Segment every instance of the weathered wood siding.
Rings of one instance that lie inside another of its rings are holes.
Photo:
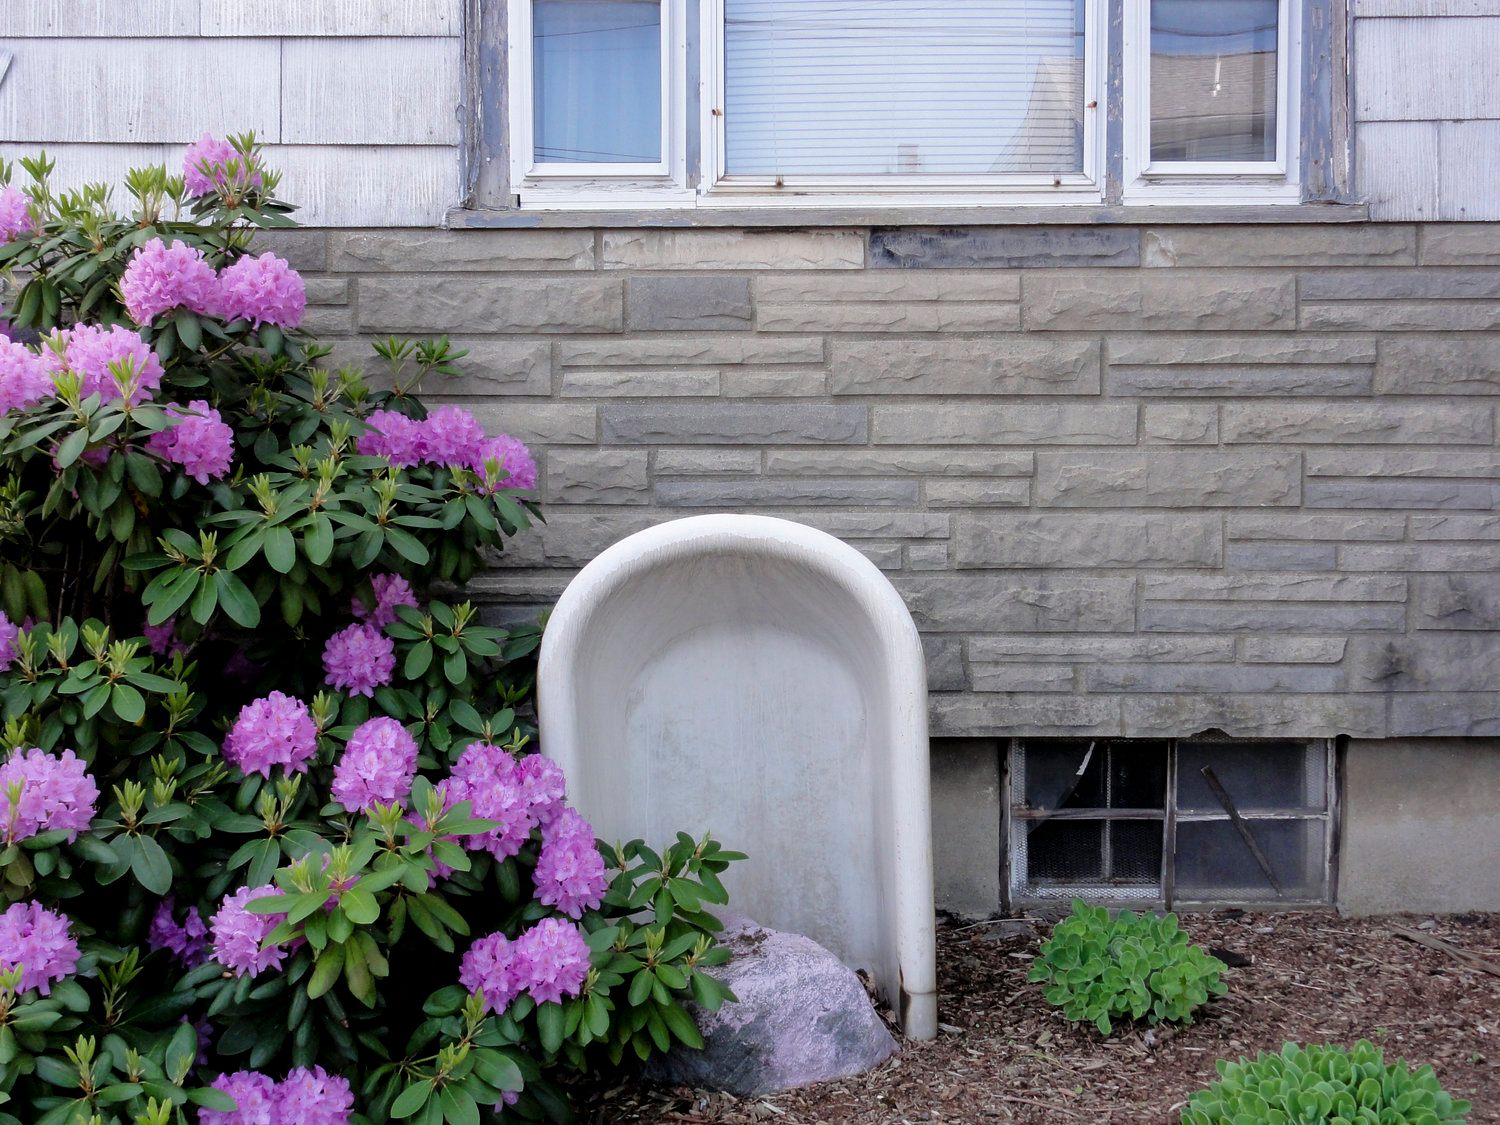
[[[129,166],[161,162],[177,170],[185,146],[206,131],[220,135],[252,129],[269,145],[272,163],[284,172],[283,195],[303,205],[302,222],[332,226],[435,226],[460,197],[462,0],[190,0],[7,0],[0,4],[0,45],[13,56],[0,84],[0,154],[10,160],[43,147],[57,159],[62,183],[120,179]]]
[[[1355,23],[1353,47],[1358,190],[1370,201],[1373,217],[1395,219],[1500,220],[1500,0],[1353,0]]]

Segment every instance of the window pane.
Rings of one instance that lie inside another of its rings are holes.
[[[656,0],[533,0],[534,158],[543,163],[655,163],[661,159],[661,6]]]
[[[1082,29],[1080,0],[725,0],[725,120],[728,171],[733,174],[846,175],[932,175],[1076,172],[1082,168]]]
[[[1255,857],[1230,821],[1182,822],[1177,826],[1176,871],[1177,897],[1184,901],[1274,901],[1279,897]],[[1254,820],[1245,822],[1281,886],[1286,900],[1317,901],[1327,897],[1323,820]]]
[[[1270,162],[1276,159],[1278,0],[1151,0],[1151,157],[1153,161]]]
[[[1322,810],[1327,807],[1325,750],[1323,743],[1279,742],[1253,743],[1212,742],[1184,742],[1179,744],[1178,779],[1178,808],[1183,811],[1221,813],[1225,810],[1202,774],[1203,767],[1210,767],[1239,812],[1302,808]]]

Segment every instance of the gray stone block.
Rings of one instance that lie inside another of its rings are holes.
[[[1299,294],[1303,300],[1378,300],[1421,299],[1479,299],[1500,297],[1500,273],[1473,269],[1433,268],[1406,270],[1385,268],[1317,271],[1303,274],[1299,280]]]
[[[1109,361],[1111,365],[1141,365],[1186,364],[1217,366],[1234,366],[1250,364],[1325,364],[1362,365],[1376,363],[1377,347],[1373,336],[1330,337],[1292,334],[1193,334],[1153,333],[1111,335],[1109,343]]]
[[[1416,614],[1415,625],[1418,630],[1486,630],[1500,632],[1500,574],[1436,574],[1422,576],[1416,580],[1415,610]],[[1496,690],[1500,692],[1500,669],[1496,670]]]
[[[731,270],[744,269],[861,269],[864,265],[864,237],[856,231],[749,229],[745,230],[635,230],[603,232],[601,267],[607,269]]]
[[[767,472],[778,475],[867,475],[890,476],[908,474],[926,477],[943,476],[985,476],[1012,477],[1031,476],[1034,456],[1030,451],[908,449],[885,448],[820,450],[812,449],[770,450],[767,455]]]
[[[1211,574],[1176,574],[1172,575],[1145,575],[1140,582],[1143,601],[1211,601],[1342,602],[1363,601],[1400,602],[1406,600],[1407,580],[1397,575]]]
[[[1222,439],[1227,443],[1265,442],[1334,444],[1492,444],[1494,436],[1494,416],[1489,406],[1290,402],[1273,404],[1226,404],[1221,411]]]
[[[434,272],[479,271],[486,272],[591,270],[594,266],[594,236],[591,230],[472,230],[458,231],[394,230],[378,231],[350,230],[330,234],[329,269],[351,272]]]
[[[602,407],[602,440],[608,444],[647,445],[674,445],[857,444],[868,440],[868,420],[865,406],[773,405],[717,403],[712,405],[610,406]]]
[[[950,636],[929,635],[921,637],[926,661],[928,691],[944,691],[963,690],[967,685],[963,656],[963,643],[961,638]],[[919,549],[910,546],[907,551]]]
[[[1333,544],[1309,543],[1231,542],[1228,548],[1226,564],[1230,570],[1263,570],[1330,571],[1336,569],[1336,548]]]
[[[521,339],[457,338],[452,341],[455,347],[466,349],[468,354],[457,362],[461,377],[452,381],[431,379],[423,390],[431,393],[451,393],[457,391],[466,395],[547,395],[551,388],[551,353],[549,343]]]
[[[561,341],[558,348],[559,362],[566,367],[595,367],[618,366],[665,367],[677,365],[712,366],[739,364],[781,365],[803,363],[821,363],[825,357],[822,337],[770,337],[739,335],[704,335],[688,337],[600,338]]]
[[[1500,479],[1500,450],[1397,450],[1377,448],[1309,450],[1304,455],[1307,476],[1312,477],[1413,478],[1477,478]]]
[[[748,277],[728,275],[707,277],[643,276],[630,278],[626,291],[626,324],[632,330],[749,329],[753,316]]]
[[[1288,632],[1302,630],[1321,632],[1388,632],[1404,628],[1406,610],[1402,604],[1379,603],[1327,604],[1311,602],[1280,604],[1236,602],[1150,602],[1141,607],[1137,626],[1146,631],[1177,632]]]
[[[1195,513],[1153,514],[1125,513],[1109,514],[994,514],[959,515],[954,538],[956,566],[964,569],[1046,567],[1052,568],[1220,566],[1222,561],[1221,525],[1218,516]]]
[[[1348,651],[1352,688],[1357,691],[1403,692],[1408,691],[1432,692],[1495,691],[1500,687],[1500,635],[1492,633],[1430,632],[1416,635],[1351,638]]]
[[[1493,224],[1473,223],[1432,223],[1419,226],[1421,254],[1422,265],[1500,266],[1500,232]]]
[[[347,278],[317,277],[304,277],[304,284],[308,305],[345,305],[349,303],[351,286],[351,280]]]
[[[372,275],[359,279],[359,324],[364,330],[379,331],[514,333],[619,332],[623,326],[623,291],[620,279],[579,276],[565,279],[511,278],[441,275]]]
[[[757,316],[759,330],[770,332],[807,332],[854,333],[1005,332],[1018,331],[1021,326],[1020,308],[1016,304],[850,302],[835,304],[759,304]]]
[[[1500,509],[1500,483],[1390,479],[1370,480],[1330,479],[1308,480],[1304,490],[1304,502],[1308,508],[1439,509]]]
[[[1227,521],[1229,539],[1255,541],[1368,542],[1396,541],[1405,538],[1405,518],[1400,516],[1363,515],[1305,514],[1290,512],[1260,513],[1236,513],[1229,514]]]
[[[829,386],[833,394],[931,395],[1098,394],[1100,390],[1100,344],[1095,340],[1053,340],[1035,338],[935,340],[919,339],[896,341],[833,340],[830,345],[831,363]]]
[[[1345,637],[1267,636],[1263,637],[1242,637],[1239,642],[1239,657],[1247,663],[1260,664],[1336,664],[1343,660],[1347,646]]]
[[[1480,331],[1500,329],[1500,303],[1369,301],[1311,302],[1303,300],[1300,310],[1300,325],[1304,330],[1347,330],[1370,329],[1385,331],[1433,332],[1454,331]]]
[[[950,516],[941,513],[872,511],[864,512],[828,512],[810,511],[784,517],[817,528],[842,539],[858,539],[881,538],[926,540],[948,538],[950,531]]]
[[[526,442],[546,445],[559,444],[595,444],[598,436],[598,421],[595,406],[521,403],[501,402],[478,402],[470,408],[488,433],[506,432]]]
[[[961,694],[937,693],[928,698],[930,727],[934,736],[1030,736],[1124,735],[1126,729],[1122,723],[1119,700],[1114,698],[1049,694],[1033,695],[1010,693]]]
[[[894,579],[920,629],[938,632],[1065,632],[1117,633],[1134,629],[1134,581],[1127,577],[1098,577],[1037,573],[1031,574],[976,576],[942,575],[904,576]]]
[[[826,372],[820,368],[785,368],[742,366],[725,369],[721,377],[721,395],[733,398],[824,398],[828,393]]]
[[[1344,675],[1340,669],[1329,667],[1310,668],[1302,665],[1213,665],[1156,663],[1140,665],[1121,663],[1095,665],[1086,669],[1084,678],[1089,692],[1152,693],[1242,693],[1335,692],[1344,690]]]
[[[919,488],[916,481],[890,481],[866,478],[845,479],[825,478],[811,480],[784,478],[756,478],[751,479],[674,480],[657,482],[655,490],[656,501],[670,507],[709,507],[727,509],[746,507],[819,505],[862,506],[912,506],[917,505]]]
[[[1028,505],[1031,497],[1031,481],[1023,479],[944,479],[925,482],[926,503],[932,507],[1007,507]]]
[[[760,471],[761,453],[754,450],[693,449],[659,449],[652,451],[652,468],[658,476],[742,475],[754,475]]]
[[[1261,225],[1230,226],[1192,225],[1148,229],[1143,236],[1144,265],[1155,267],[1210,266],[1214,267],[1416,265],[1416,230],[1411,226],[1353,224],[1332,224],[1324,226],[1289,225],[1277,227]]]
[[[666,397],[714,397],[720,393],[721,375],[718,370],[678,369],[650,370],[634,368],[609,368],[598,370],[585,370],[566,368],[561,376],[559,390],[563,398],[643,398]]]
[[[1413,336],[1392,338],[1383,341],[1375,375],[1376,390],[1382,394],[1471,395],[1500,395],[1500,336]]]
[[[870,264],[872,268],[932,269],[1091,266],[1131,267],[1140,264],[1139,233],[1130,227],[990,227],[930,229],[876,228],[870,234]]]
[[[869,271],[826,273],[763,274],[754,278],[753,287],[756,303],[764,305],[792,305],[885,302],[1016,303],[1020,297],[1020,273],[994,270],[977,270],[963,273],[950,271],[928,272]]]
[[[1132,405],[1025,405],[997,406],[960,400],[942,404],[873,407],[874,441],[878,444],[979,445],[1132,444],[1136,438],[1137,408]]]
[[[1073,664],[1087,664],[1123,661],[1163,661],[1171,663],[1229,662],[1236,658],[1234,637],[1122,636],[1077,637],[1071,636],[981,636],[970,638],[969,649],[973,663],[1016,663],[1061,662]]]
[[[1256,737],[1327,738],[1345,734],[1357,737],[1382,737],[1386,732],[1385,702],[1377,697],[1342,694],[1214,694],[1124,696],[1122,703],[1123,726],[1135,737],[1181,737],[1218,729],[1233,737]]]
[[[971,669],[972,689],[979,692],[1073,692],[1075,688],[1075,673],[1069,665],[980,664],[976,662]]]
[[[1346,545],[1339,548],[1339,566],[1344,571],[1385,573],[1394,572],[1493,571],[1500,568],[1500,556],[1493,545],[1452,545],[1440,543],[1418,543],[1411,545]]]
[[[552,503],[645,504],[649,498],[647,454],[645,450],[607,450],[571,448],[550,450],[547,456],[545,498]]]
[[[908,545],[906,549],[906,568],[913,571],[947,571],[951,569],[947,543],[921,543]]]
[[[880,569],[887,572],[899,571],[902,564],[902,549],[900,544],[862,542],[854,544],[855,548]]]
[[[1027,330],[1229,329],[1288,329],[1297,327],[1296,285],[1293,275],[1253,273],[1239,274],[1141,271],[1121,272],[1060,271],[1029,273],[1023,280],[1022,318]]]
[[[302,330],[319,339],[349,336],[355,331],[354,310],[347,306],[325,306],[309,305],[306,309],[301,322]]]
[[[1152,451],[1093,451],[1041,452],[1037,453],[1036,502],[1039,507],[1239,507],[1296,506],[1301,488],[1301,457],[1295,452],[1239,453],[1156,450]]]
[[[1412,539],[1436,541],[1469,540],[1487,541],[1500,540],[1500,515],[1463,515],[1411,516]]]
[[[1282,366],[1267,364],[1201,366],[1175,365],[1137,366],[1111,365],[1106,382],[1109,394],[1117,396],[1234,397],[1306,395],[1329,396],[1370,395],[1374,390],[1374,369],[1368,366],[1299,364]]]
[[[1148,405],[1144,408],[1141,435],[1144,444],[1218,444],[1218,410],[1216,406],[1204,404],[1161,403]]]
[[[329,269],[329,231],[313,228],[283,228],[255,231],[253,249],[255,253],[269,252],[284,259],[298,272],[322,272]]]
[[[1463,738],[1500,735],[1500,693],[1489,690],[1480,692],[1413,693],[1396,695],[1391,701],[1390,735],[1394,737],[1407,736],[1439,736]]]

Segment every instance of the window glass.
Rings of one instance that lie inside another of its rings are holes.
[[[1151,157],[1152,161],[1271,162],[1277,159],[1278,0],[1151,0],[1150,94],[1151,98]]]
[[[534,0],[532,9],[534,88],[534,158],[541,163],[655,163],[661,160],[661,3],[642,0]]]
[[[1082,169],[1083,29],[1079,0],[725,0],[725,96],[726,168],[731,175],[960,175],[1076,172]]]

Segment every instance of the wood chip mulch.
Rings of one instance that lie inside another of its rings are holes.
[[[1500,914],[1346,920],[1330,913],[1283,914],[1222,914],[1183,917],[1191,937],[1237,965],[1225,976],[1231,992],[1200,1011],[1193,1025],[1119,1030],[1108,1039],[1064,1021],[1025,978],[1048,925],[1028,920],[940,926],[938,940],[941,1033],[934,1042],[902,1044],[901,1054],[867,1075],[786,1093],[742,1100],[722,1094],[630,1082],[586,1095],[579,1121],[607,1125],[667,1122],[786,1125],[1005,1121],[1051,1125],[1176,1123],[1188,1094],[1215,1079],[1215,1060],[1280,1048],[1284,1041],[1342,1043],[1368,1037],[1394,1058],[1432,1064],[1446,1089],[1473,1102],[1471,1122],[1500,1122],[1500,978],[1485,969],[1500,970]],[[1426,945],[1399,935],[1398,928],[1427,939]]]

